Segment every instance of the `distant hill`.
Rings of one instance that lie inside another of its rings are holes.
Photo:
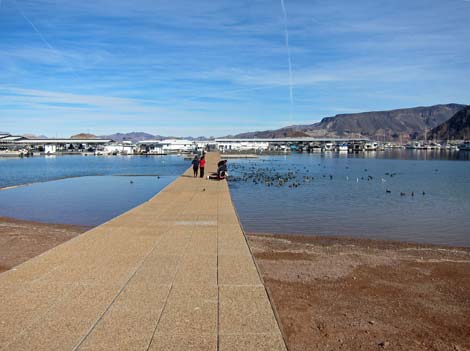
[[[136,142],[144,140],[147,140],[162,139],[162,137],[142,132],[132,132],[130,133],[117,133],[109,135],[101,136],[100,137],[100,138],[111,139],[117,142],[128,141]]]
[[[332,117],[323,118],[320,122],[309,125],[297,125],[285,127],[277,130],[272,130],[238,134],[234,136],[239,138],[297,136],[328,137],[348,137],[352,138],[357,137],[363,137],[380,140],[396,140],[400,139],[405,140],[414,139],[423,133],[425,129],[431,130],[449,119],[467,105],[447,104],[445,105],[436,105],[428,107],[421,107],[400,109],[387,111],[380,111],[349,114],[339,114]]]
[[[144,140],[153,140],[174,139],[200,140],[206,140],[205,136],[195,137],[179,137],[171,136],[153,135],[148,133],[142,132],[132,132],[130,133],[116,133],[111,135],[99,136],[102,138],[111,139],[117,142],[128,141],[136,142]]]
[[[117,142],[128,141],[136,142],[144,140],[152,140],[175,139],[200,140],[207,140],[207,138],[203,136],[195,137],[190,136],[181,138],[182,137],[169,136],[153,135],[148,133],[142,132],[133,132],[129,133],[117,133],[109,135],[96,136],[96,135],[89,133],[81,133],[74,135],[69,138],[74,139],[109,139],[113,140]],[[48,139],[48,137],[42,135],[38,136],[31,134],[23,134],[24,137],[31,139]],[[9,134],[11,133],[5,132],[0,132],[0,134]]]
[[[433,129],[431,131],[428,136],[429,139],[444,140],[457,140],[470,139],[470,105],[455,114],[455,115],[445,122]]]
[[[255,132],[251,132],[238,134],[232,137],[239,138],[275,138],[298,137],[308,137],[309,135],[301,130],[297,130],[296,127],[287,127],[276,130],[271,130]]]
[[[48,137],[43,135],[27,134],[23,134],[22,136],[29,139],[48,139]]]
[[[86,133],[80,133],[75,135],[74,135],[69,138],[74,139],[98,139],[99,137],[95,136],[97,135]]]

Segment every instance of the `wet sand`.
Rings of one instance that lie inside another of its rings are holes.
[[[290,351],[305,350],[444,350],[462,351],[470,349],[470,248],[457,248],[357,239],[248,234],[248,240],[278,315]]]
[[[40,254],[90,229],[90,227],[56,224],[48,224],[36,222],[18,220],[10,218],[0,217],[0,273],[16,266],[27,260]]]

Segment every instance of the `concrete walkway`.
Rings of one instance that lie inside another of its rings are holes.
[[[264,287],[260,279],[237,218],[226,183],[192,178],[192,169],[188,171],[148,202],[110,221],[11,270],[0,275],[0,350],[252,350],[286,350],[285,346]],[[210,152],[207,157],[207,171],[215,170],[219,155]]]

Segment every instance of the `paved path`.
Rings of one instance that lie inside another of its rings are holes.
[[[285,350],[285,346],[264,287],[261,282],[237,218],[226,183],[193,178],[189,169],[185,174],[148,202],[7,272],[0,275],[0,350],[240,350]],[[206,170],[215,170],[218,155],[210,153]]]

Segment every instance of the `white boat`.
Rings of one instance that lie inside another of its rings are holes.
[[[335,146],[334,145],[333,143],[325,143],[323,146],[322,150],[325,151],[334,151]]]
[[[440,150],[442,146],[441,145],[441,144],[435,142],[431,142],[431,143],[427,145],[427,149],[430,150]]]
[[[5,149],[7,150],[0,150],[0,157],[21,157],[28,156],[29,153],[28,150],[24,149],[16,150],[11,150]]]
[[[406,145],[405,148],[407,149],[420,150],[427,149],[427,147],[420,142],[416,141],[415,141],[411,143]]]
[[[321,152],[322,150],[322,149],[319,145],[315,145],[311,147],[310,150],[312,152]]]
[[[341,152],[348,152],[348,145],[345,143],[342,144],[338,146],[338,151]]]
[[[21,156],[21,152],[19,151],[1,150],[0,151],[0,157],[19,157]]]
[[[378,147],[378,143],[374,142],[367,142],[369,143],[365,143],[364,147],[364,151],[376,151]]]

